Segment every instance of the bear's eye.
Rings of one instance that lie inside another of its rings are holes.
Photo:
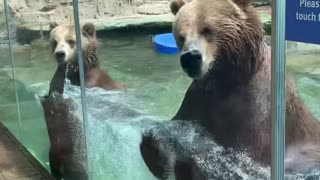
[[[212,30],[207,27],[205,27],[200,31],[201,35],[208,37],[212,37],[213,33]]]
[[[185,42],[185,37],[181,35],[180,35],[176,38],[178,38],[176,42],[178,46],[178,47],[182,47]]]
[[[67,42],[70,46],[74,46],[75,45],[75,41],[71,39],[67,40]]]
[[[179,37],[179,41],[182,43],[184,43],[185,39],[185,37],[181,35]]]
[[[58,41],[54,40],[52,42],[52,46],[54,49],[57,45],[57,42]]]

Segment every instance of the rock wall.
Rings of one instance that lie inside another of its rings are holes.
[[[82,21],[92,21],[104,19],[112,17],[125,17],[135,15],[161,15],[170,13],[169,4],[170,0],[79,0],[79,16]],[[72,4],[72,0],[8,0],[8,2],[11,13],[17,22],[22,24],[36,22],[45,24],[51,21],[60,22],[70,21],[72,18],[73,9]],[[268,4],[270,0],[255,0],[255,3],[259,5]],[[0,10],[3,5],[2,0],[0,0]]]
[[[169,12],[168,3],[170,2],[167,0],[79,0],[79,16],[81,20],[86,21],[98,20],[111,17],[118,17],[135,15],[139,14],[146,15],[152,15],[165,14]],[[17,22],[22,24],[35,22],[39,23],[40,22],[45,24],[51,21],[60,22],[64,22],[72,20],[73,8],[72,4],[72,0],[9,0],[9,7],[11,12],[13,16]]]
[[[115,30],[117,31],[122,28],[124,29],[128,29],[128,27],[147,27],[147,26],[155,28],[172,26],[171,25],[173,18],[172,14],[170,12],[169,4],[170,0],[78,0],[80,22],[93,22],[97,27],[97,31]],[[16,35],[14,38],[21,44],[29,44],[32,40],[48,34],[49,26],[50,22],[64,23],[69,22],[73,22],[73,0],[7,0],[11,17],[11,24]],[[0,0],[0,33],[7,31],[3,28],[1,19],[4,19],[3,6],[3,0]],[[271,0],[254,0],[254,5],[259,6],[269,4]],[[4,32],[1,39],[6,39]]]

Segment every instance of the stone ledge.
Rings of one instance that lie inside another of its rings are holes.
[[[161,28],[170,29],[174,18],[172,14],[165,14],[163,15],[138,15],[132,16],[114,17],[106,19],[94,20],[89,20],[84,22],[91,22],[95,24],[97,29],[97,32],[116,31],[126,30],[127,32],[134,31],[134,29],[138,29],[143,30],[145,29],[154,30]],[[33,40],[38,38],[42,35],[48,37],[49,25],[43,25],[31,23],[26,23],[21,25],[17,26],[16,38],[18,43],[25,44],[29,44]],[[271,35],[271,14],[265,11],[260,12],[261,21],[263,21],[265,29],[267,35]]]

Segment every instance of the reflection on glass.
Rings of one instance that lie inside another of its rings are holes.
[[[44,167],[48,168],[48,147],[47,130],[43,116],[43,112],[36,96],[39,86],[43,85],[41,82],[45,81],[50,75],[46,75],[46,71],[43,70],[50,67],[50,63],[47,64],[45,59],[41,53],[46,53],[40,50],[45,48],[41,40],[28,45],[24,45],[19,42],[17,36],[26,36],[26,34],[17,31],[17,26],[21,23],[17,17],[13,16],[12,1],[8,1],[9,8],[8,17],[11,32],[10,33],[12,47],[11,48],[13,58],[11,62],[14,74],[15,74],[14,82],[10,83],[10,87],[14,83],[16,88],[12,89],[11,93],[17,93],[14,100],[17,105],[18,103],[18,113],[17,108],[5,111],[4,116],[12,115],[20,117],[21,121],[12,121],[16,118],[10,117],[10,121],[14,122],[14,126],[20,126],[20,137],[19,139],[29,151]],[[10,61],[10,56],[5,56],[1,59]],[[2,102],[10,104],[9,102],[3,101]],[[2,85],[2,88],[7,87]]]
[[[81,46],[87,48],[88,52],[92,52],[93,43],[87,39],[82,42],[82,37],[86,37],[90,38],[93,36],[90,24],[86,24],[83,28],[83,32],[79,34],[78,23],[73,23],[72,14],[68,17],[72,22],[51,22],[49,26],[49,43],[52,56],[56,65],[56,69],[50,82],[48,94],[41,101],[45,114],[46,123],[48,128],[50,145],[49,154],[49,162],[52,175],[57,179],[88,179],[87,168],[87,158],[85,130],[85,124],[87,113],[86,108],[81,101],[85,102],[85,98],[82,94],[85,94],[84,76],[83,72],[87,69],[83,69],[82,52]],[[75,86],[81,91],[81,98],[75,99],[68,98],[68,86]],[[89,65],[95,65],[94,56],[90,56],[91,60]],[[75,6],[75,13],[77,10],[77,6]],[[80,103],[75,101],[80,99]],[[78,20],[77,14],[75,20]]]
[[[264,35],[270,16],[270,4],[255,8],[264,22],[265,28],[258,21],[258,17],[246,19],[251,13],[243,13],[244,6],[237,1],[221,1],[197,0],[189,4],[175,0],[176,6],[171,6],[167,0],[151,1],[100,0],[79,1],[79,30],[75,25],[72,1],[17,1],[11,0],[9,4],[13,23],[14,38],[13,50],[14,54],[18,103],[15,98],[8,45],[0,45],[0,87],[1,91],[0,100],[1,122],[17,136],[21,133],[22,143],[56,179],[126,180],[130,179],[149,180],[161,178],[201,179],[236,179],[248,177],[255,179],[270,179],[270,124],[268,120],[270,116],[270,55],[264,40],[268,42],[270,38]],[[297,43],[289,43],[288,54],[288,70],[296,85],[297,93],[315,117],[320,118],[317,72],[318,46],[308,46]],[[173,14],[178,19],[184,16],[191,16],[183,21],[190,25],[177,23],[174,29],[175,41],[182,53],[174,54],[162,54],[155,50],[154,37],[159,34],[172,32],[171,23]],[[82,51],[84,68],[85,92],[80,85],[80,69],[78,51]],[[21,130],[19,126],[16,104],[20,104]],[[299,169],[302,164],[300,160],[290,169]],[[81,43],[76,39],[76,29],[81,33]],[[226,9],[230,9],[237,15],[230,15]],[[2,27],[0,17],[0,32],[7,32]],[[295,147],[288,154],[295,154]],[[82,113],[85,105],[87,114]],[[207,13],[202,18],[201,13]],[[245,149],[249,150],[247,155]]]
[[[319,90],[319,65],[320,61],[318,57],[320,45],[292,42],[288,41],[287,52],[287,67],[289,75],[296,85],[297,95],[301,97],[301,99],[311,114],[304,114],[304,118],[310,118],[314,123],[320,120],[319,107],[320,97],[318,92]],[[305,121],[306,124],[299,124],[299,126],[304,126],[306,129],[304,134],[299,134],[300,137],[304,137],[301,142],[295,144],[289,147],[286,152],[286,170],[291,171],[297,169],[303,173],[314,171],[319,174],[320,150],[320,146],[318,143],[320,139],[320,132],[319,134],[320,127],[319,123],[313,124]]]
[[[7,26],[4,6],[0,6],[0,47],[1,45],[0,52],[1,56],[0,63],[0,87],[1,91],[0,102],[1,105],[0,112],[1,115],[0,122],[4,125],[14,134],[17,139],[21,138],[20,130],[19,117],[16,98],[14,83],[13,78],[12,68],[9,47],[9,38],[10,34],[8,32]]]

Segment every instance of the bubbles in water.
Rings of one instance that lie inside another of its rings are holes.
[[[88,120],[86,130],[87,140],[88,148],[87,146],[90,176],[94,179],[102,180],[107,179],[124,179],[150,180],[154,179],[153,175],[148,171],[140,154],[139,145],[141,138],[141,132],[143,128],[153,121],[157,120],[157,117],[149,116],[144,114],[141,103],[130,94],[130,91],[125,92],[117,91],[106,91],[99,88],[86,89],[87,98]],[[65,97],[71,98],[75,101],[78,108],[80,109],[81,97],[79,88],[72,85],[66,85],[65,92]]]

